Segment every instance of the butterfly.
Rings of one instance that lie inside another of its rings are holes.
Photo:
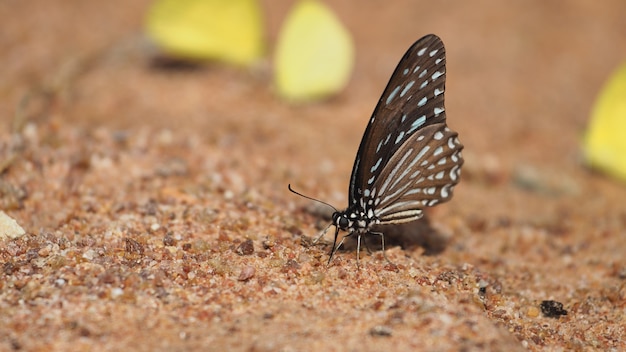
[[[447,127],[444,103],[446,64],[444,44],[438,36],[431,34],[423,37],[414,43],[403,56],[391,77],[370,119],[360,144],[353,166],[349,188],[349,205],[343,212],[333,208],[332,223],[319,235],[318,241],[333,224],[336,229],[328,264],[347,236],[357,236],[357,266],[362,236],[369,234],[380,235],[384,257],[384,233],[372,230],[375,225],[399,224],[419,219],[423,216],[424,208],[448,201],[452,197],[454,187],[459,183],[463,161],[462,152],[463,147],[458,138],[458,133]],[[340,230],[348,232],[337,245]],[[296,192],[289,186],[289,190],[304,197],[311,199]]]

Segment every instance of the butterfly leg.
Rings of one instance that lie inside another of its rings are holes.
[[[363,238],[363,242],[367,251],[369,255],[372,255],[373,253],[367,242],[367,240],[365,236]]]
[[[356,262],[357,266],[357,270],[360,269],[360,251],[361,239],[362,237],[359,233],[357,236],[357,260]],[[367,243],[366,246],[367,248]],[[369,251],[369,248],[368,249]]]
[[[370,234],[377,235],[381,237],[381,243],[383,256],[386,261],[390,264],[396,265],[391,261],[390,261],[386,255],[385,248],[384,234],[381,232],[370,232]]]
[[[333,224],[334,223],[330,223],[320,234],[313,242],[313,244],[317,244],[321,239],[326,234],[328,230]]]
[[[327,266],[331,264],[330,263],[336,252],[341,245],[342,245],[345,238],[345,236],[342,238],[338,245],[337,246],[337,241],[339,230],[339,229],[337,226],[336,229],[334,237],[333,244],[329,257],[327,264]]]

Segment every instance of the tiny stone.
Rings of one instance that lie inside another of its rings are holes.
[[[90,261],[94,259],[95,253],[96,252],[92,249],[90,249],[83,253],[82,258],[86,259]]]
[[[111,298],[115,299],[116,298],[120,296],[124,293],[123,289],[119,288],[113,288],[111,291]]]
[[[238,246],[236,250],[236,253],[240,255],[250,255],[254,253],[254,245],[252,240],[251,239],[247,239]]]
[[[166,246],[174,246],[176,245],[176,241],[171,234],[168,233],[164,238],[163,240],[163,244]]]
[[[489,284],[486,280],[482,279],[478,282],[478,294],[481,296],[485,296],[487,292],[487,288],[489,285]]]
[[[390,327],[386,326],[378,325],[369,330],[369,334],[372,336],[377,336],[388,337],[392,335],[392,331]]]
[[[51,250],[50,246],[47,246],[42,248],[38,251],[38,255],[41,257],[48,257],[50,254]]]
[[[252,266],[245,266],[241,271],[239,276],[238,279],[240,281],[246,281],[250,279],[254,276],[255,272],[255,268]]]
[[[6,214],[2,211],[0,211],[0,240],[11,239],[15,239],[20,237],[24,235],[25,233],[24,229],[13,219]]]
[[[130,238],[124,238],[125,246],[125,252],[128,253],[142,254],[144,253],[144,249],[142,244]]]
[[[289,259],[285,264],[282,269],[282,272],[297,272],[300,268],[300,266],[297,261],[293,259]]]
[[[527,312],[527,316],[531,318],[534,318],[538,316],[539,314],[539,310],[537,307],[533,306],[532,306],[528,308]]]
[[[567,315],[567,311],[563,308],[563,304],[559,302],[551,300],[543,300],[540,305],[542,313],[546,317],[557,318],[563,315]]]

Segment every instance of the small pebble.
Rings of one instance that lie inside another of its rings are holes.
[[[254,245],[252,240],[251,239],[247,239],[238,246],[236,250],[236,253],[243,256],[244,255],[250,255],[254,253]]]
[[[563,315],[567,315],[567,311],[563,308],[563,304],[559,302],[551,300],[543,300],[540,305],[542,313],[546,317],[557,318]]]
[[[2,211],[0,211],[0,240],[7,239],[15,239],[20,237],[24,235],[25,233],[24,229],[13,219],[6,214]]]
[[[96,254],[94,250],[93,249],[89,249],[83,253],[82,258],[86,259],[90,261],[92,261],[94,258]]]
[[[388,337],[392,335],[392,330],[389,326],[378,325],[369,330],[369,334],[372,336],[377,336]]]
[[[245,266],[241,271],[238,278],[239,281],[246,281],[252,278],[255,274],[255,268],[252,266]]]
[[[123,289],[119,288],[112,288],[110,295],[112,296],[110,297],[114,299],[120,296],[124,293]]]
[[[527,312],[527,316],[531,318],[536,318],[539,314],[540,310],[535,306],[532,306],[528,308]]]

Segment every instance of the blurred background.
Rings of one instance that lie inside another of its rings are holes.
[[[331,171],[344,176],[322,181],[327,189],[345,189],[356,150],[366,122],[401,55],[416,40],[429,32],[439,35],[446,45],[448,65],[446,102],[450,127],[459,131],[466,148],[470,174],[472,161],[509,168],[528,161],[558,165],[555,169],[579,166],[581,137],[587,125],[592,105],[604,81],[626,57],[626,3],[618,0],[598,2],[581,1],[557,2],[533,1],[436,1],[325,1],[353,37],[355,52],[354,68],[346,87],[334,95],[312,103],[292,104],[275,94],[272,76],[274,51],[283,23],[295,1],[260,1],[265,52],[262,58],[246,68],[215,62],[187,65],[158,65],[158,50],[145,34],[145,22],[152,1],[98,2],[68,1],[3,1],[0,5],[2,29],[0,36],[0,116],[4,132],[22,121],[42,119],[90,127],[105,125],[114,129],[147,126],[199,133],[207,142],[253,151],[252,156],[284,154],[276,166],[290,169],[305,187],[313,187]]]

